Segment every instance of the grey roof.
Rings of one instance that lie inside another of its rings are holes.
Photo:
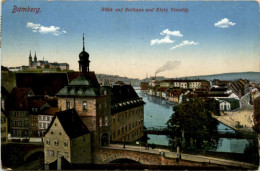
[[[57,94],[57,96],[99,96],[101,93],[100,86],[95,80],[94,81],[90,75],[86,74],[87,75],[82,75],[71,81],[68,86],[66,86],[60,90]]]

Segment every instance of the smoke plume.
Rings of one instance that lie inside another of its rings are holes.
[[[155,73],[155,75],[161,72],[168,71],[175,69],[181,65],[181,61],[169,61],[167,62],[162,66],[157,69]]]

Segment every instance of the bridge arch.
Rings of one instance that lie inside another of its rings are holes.
[[[108,157],[105,161],[104,159],[104,164],[114,163],[120,161],[130,161],[128,162],[132,161],[132,163],[137,163],[142,164],[136,156],[130,156],[132,155],[127,156],[123,155],[115,155]]]
[[[44,152],[43,148],[38,148],[34,149],[30,151],[26,154],[24,156],[24,161],[26,161],[32,156],[38,154],[40,155],[41,153],[44,157]]]
[[[112,161],[108,163],[111,163],[116,164],[114,163],[119,164],[120,163],[121,164],[126,163],[137,164],[141,164],[141,163],[135,160],[130,159],[126,158],[122,158],[120,159],[112,160]]]

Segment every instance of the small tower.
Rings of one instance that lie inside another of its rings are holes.
[[[29,68],[32,68],[32,60],[31,51],[30,49],[29,62]]]
[[[35,50],[34,62],[37,62],[36,52]]]
[[[89,62],[90,64],[89,58],[89,54],[85,51],[84,32],[83,34],[83,50],[79,55],[79,62],[78,60],[79,66],[79,71],[80,71],[83,76],[84,74],[89,72]]]

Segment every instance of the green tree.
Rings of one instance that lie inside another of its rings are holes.
[[[208,101],[202,100],[198,98],[195,98],[184,101],[179,105],[174,107],[174,112],[168,121],[167,124],[168,127],[172,133],[172,134],[168,136],[170,140],[170,145],[174,148],[177,146],[181,146],[182,148],[191,149],[196,149],[200,148],[207,149],[213,149],[217,147],[218,139],[217,133],[218,135],[217,129],[218,121],[212,117],[212,114],[216,114],[218,106],[215,105],[215,101]]]

